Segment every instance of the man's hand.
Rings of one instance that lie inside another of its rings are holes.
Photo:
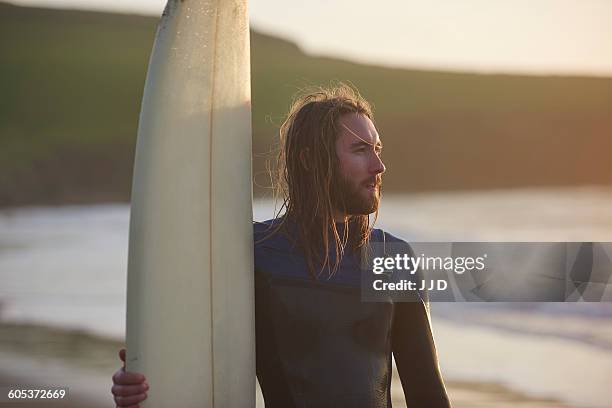
[[[125,370],[125,349],[121,349],[119,352],[119,356],[124,365],[112,376],[113,384],[111,389],[117,408],[138,408],[140,403],[146,399],[149,386],[146,382],[145,376],[139,373],[127,372]]]

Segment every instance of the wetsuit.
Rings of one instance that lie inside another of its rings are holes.
[[[315,281],[310,276],[303,256],[290,237],[295,235],[279,232],[261,242],[256,242],[270,234],[269,226],[274,220],[254,224],[255,249],[256,315],[256,360],[257,374],[267,408],[318,407],[335,407],[368,408],[391,407],[392,352],[395,358],[408,407],[438,408],[450,406],[439,369],[425,302],[361,302],[359,257],[345,254],[335,275],[329,280],[325,277]],[[407,244],[399,239],[377,229],[372,232],[371,241],[390,241]]]

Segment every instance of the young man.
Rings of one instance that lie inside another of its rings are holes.
[[[392,353],[395,359],[408,407],[434,408],[450,406],[439,368],[429,320],[427,300],[403,302],[364,302],[361,298],[361,260],[373,243],[396,244],[410,250],[407,243],[371,226],[370,215],[376,220],[380,198],[381,177],[385,170],[381,157],[382,143],[373,122],[370,105],[350,87],[342,85],[331,89],[322,89],[300,97],[294,103],[280,131],[277,188],[283,202],[277,218],[254,225],[255,245],[256,355],[257,374],[267,408],[316,407],[339,407],[366,408],[391,407]],[[147,385],[144,375],[126,372],[122,367],[113,377],[112,392],[118,407],[135,407],[146,398]],[[123,349],[119,356],[124,360]]]

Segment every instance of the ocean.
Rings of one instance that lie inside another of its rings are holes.
[[[14,208],[0,211],[0,321],[56,327],[68,331],[85,331],[104,338],[122,340],[125,333],[125,307],[129,218],[129,204],[104,204],[100,205]],[[607,406],[607,385],[612,382],[612,303],[554,303],[438,304],[432,303],[432,318],[442,369],[450,378],[498,382],[529,393],[557,398],[581,406]],[[377,225],[409,241],[612,241],[612,187],[582,187],[384,195]],[[254,204],[254,219],[263,220],[273,217],[273,203],[269,200],[257,200]],[[564,373],[552,375],[552,367]]]

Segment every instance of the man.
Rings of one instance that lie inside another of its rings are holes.
[[[283,203],[276,218],[254,225],[255,244],[256,354],[257,375],[267,407],[335,407],[374,408],[391,406],[392,353],[395,359],[408,407],[434,408],[450,406],[438,365],[426,300],[407,302],[364,302],[361,298],[362,261],[373,243],[395,244],[410,250],[407,243],[371,226],[370,215],[377,216],[380,198],[381,176],[386,170],[381,158],[382,143],[373,122],[370,105],[352,88],[342,85],[331,89],[321,89],[296,99],[280,131],[280,148],[276,186]],[[144,375],[126,372],[123,368],[113,375],[113,392],[118,407],[135,407],[146,398],[147,385]],[[126,355],[123,349],[119,355],[123,361]]]

